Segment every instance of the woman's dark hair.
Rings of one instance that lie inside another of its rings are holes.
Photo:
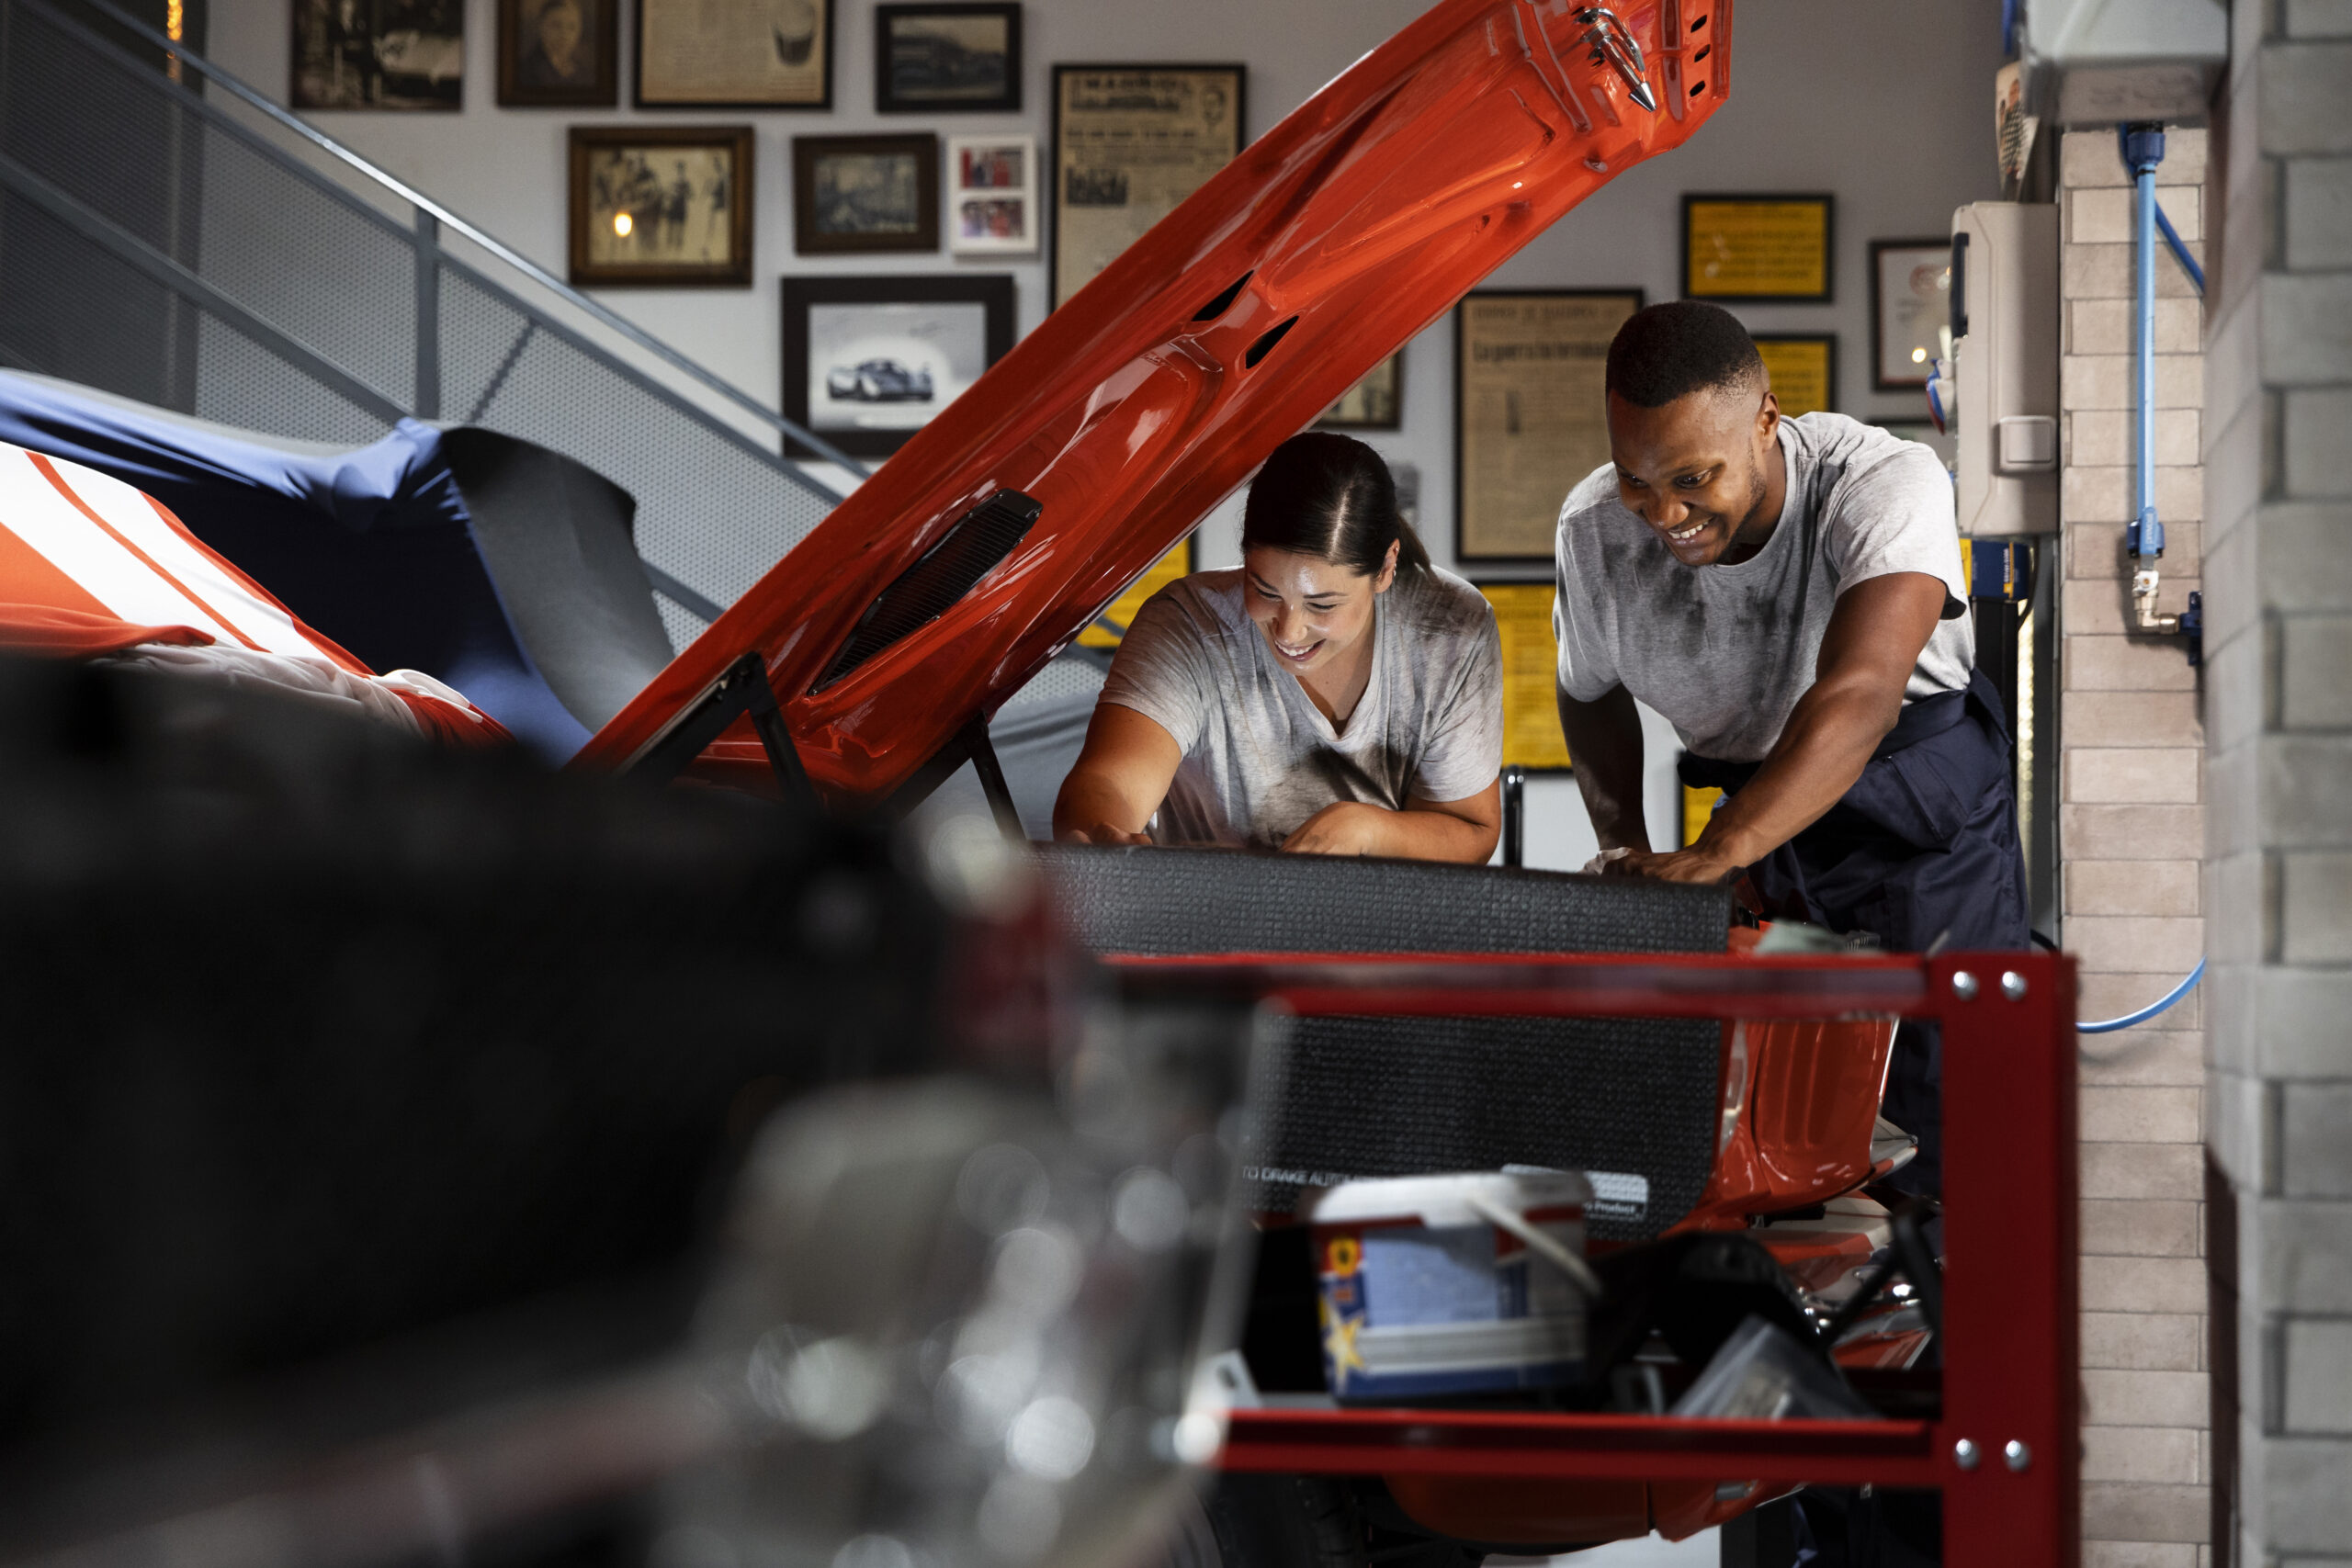
[[[1250,486],[1243,522],[1242,547],[1262,547],[1313,556],[1376,578],[1392,543],[1396,543],[1399,575],[1426,574],[1431,568],[1427,549],[1399,513],[1394,480],[1385,460],[1366,444],[1335,433],[1311,432],[1290,438],[1275,449]]]

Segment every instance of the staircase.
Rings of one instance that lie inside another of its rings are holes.
[[[812,528],[840,497],[780,455],[785,436],[828,454],[828,446],[107,0],[0,0],[0,362],[226,424],[341,447],[373,442],[403,417],[488,427],[576,457],[629,491],[639,502],[635,536],[673,645],[683,647]]]

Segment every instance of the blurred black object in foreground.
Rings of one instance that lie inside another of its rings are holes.
[[[879,839],[733,798],[540,773],[517,757],[456,756],[405,743],[288,697],[57,664],[0,663],[0,1557],[77,1536],[136,1495],[140,1512],[235,1488],[219,1472],[293,1445],[316,1450],[629,1361],[682,1338],[732,1168],[768,1110],[805,1087],[929,1066],[945,920]],[[195,1439],[236,1430],[241,1411],[258,1436],[225,1447]]]

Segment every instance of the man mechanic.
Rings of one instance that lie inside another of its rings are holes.
[[[1557,527],[1558,710],[1578,784],[1612,874],[1717,884],[1746,874],[1765,915],[1873,935],[1886,950],[2024,948],[2030,937],[2005,715],[1997,691],[1975,670],[1950,478],[1928,448],[1833,412],[1782,418],[1754,342],[1727,310],[1683,300],[1644,309],[1621,328],[1606,358],[1606,402],[1612,458],[1567,496]],[[1636,698],[1670,721],[1684,745],[1683,783],[1728,792],[1694,845],[1657,853],[1647,844],[1642,807],[1643,745]],[[1906,1023],[1896,1036],[1885,1114],[1920,1142],[1898,1184],[1929,1194],[1939,1190],[1939,1063],[1932,1030]]]

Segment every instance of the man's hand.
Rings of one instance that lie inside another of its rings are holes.
[[[1676,852],[1657,853],[1634,849],[1602,866],[1602,874],[1705,885],[1726,885],[1743,873],[1747,867],[1699,846]]]
[[[1379,807],[1355,802],[1338,802],[1319,809],[1288,837],[1282,847],[1284,853],[1309,853],[1329,855],[1361,855],[1379,852],[1391,819],[1397,815]]]

